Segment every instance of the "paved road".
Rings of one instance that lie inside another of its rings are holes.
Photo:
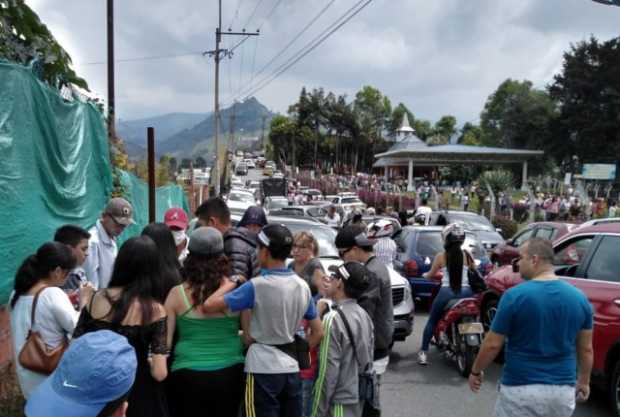
[[[384,410],[382,414],[387,417],[483,417],[492,415],[496,396],[496,387],[502,368],[494,363],[485,374],[485,381],[480,393],[476,395],[469,390],[466,379],[458,375],[455,364],[446,361],[432,346],[429,355],[429,364],[426,368],[416,364],[416,354],[421,342],[421,334],[429,314],[425,311],[416,314],[414,332],[405,342],[397,342],[393,349],[388,370],[383,378],[381,402]],[[606,408],[603,394],[595,392],[589,402],[579,406],[573,416],[578,417],[611,417],[611,412]]]

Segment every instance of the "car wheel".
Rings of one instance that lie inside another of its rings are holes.
[[[609,387],[609,400],[612,411],[612,416],[620,417],[620,362],[617,362],[615,365],[610,382]]]
[[[495,297],[488,299],[485,303],[481,313],[481,320],[486,334],[490,330],[492,321],[496,314],[499,301],[500,300]],[[504,364],[504,348],[499,352],[494,361],[499,364]]]

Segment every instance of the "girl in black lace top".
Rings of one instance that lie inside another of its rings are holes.
[[[73,334],[74,338],[89,332],[105,329],[114,331],[126,337],[136,352],[138,363],[135,381],[129,396],[128,417],[146,416],[153,417],[168,417],[169,415],[164,386],[161,382],[167,377],[166,359],[167,355],[166,337],[167,331],[166,313],[163,306],[157,299],[157,295],[161,294],[161,284],[158,252],[155,243],[147,235],[129,239],[121,247],[115,262],[109,288],[100,290],[93,295],[88,306],[82,310],[80,318]]]

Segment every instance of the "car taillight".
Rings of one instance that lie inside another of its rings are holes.
[[[417,276],[419,270],[417,262],[414,260],[409,260],[404,263],[404,271],[407,277],[408,276]]]

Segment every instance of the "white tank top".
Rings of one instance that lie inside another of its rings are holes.
[[[450,287],[450,282],[449,275],[447,267],[443,267],[442,270],[443,275],[442,277],[441,286],[444,287]],[[462,271],[462,282],[461,286],[464,287],[469,287],[467,272],[468,274],[468,267],[464,264]]]

